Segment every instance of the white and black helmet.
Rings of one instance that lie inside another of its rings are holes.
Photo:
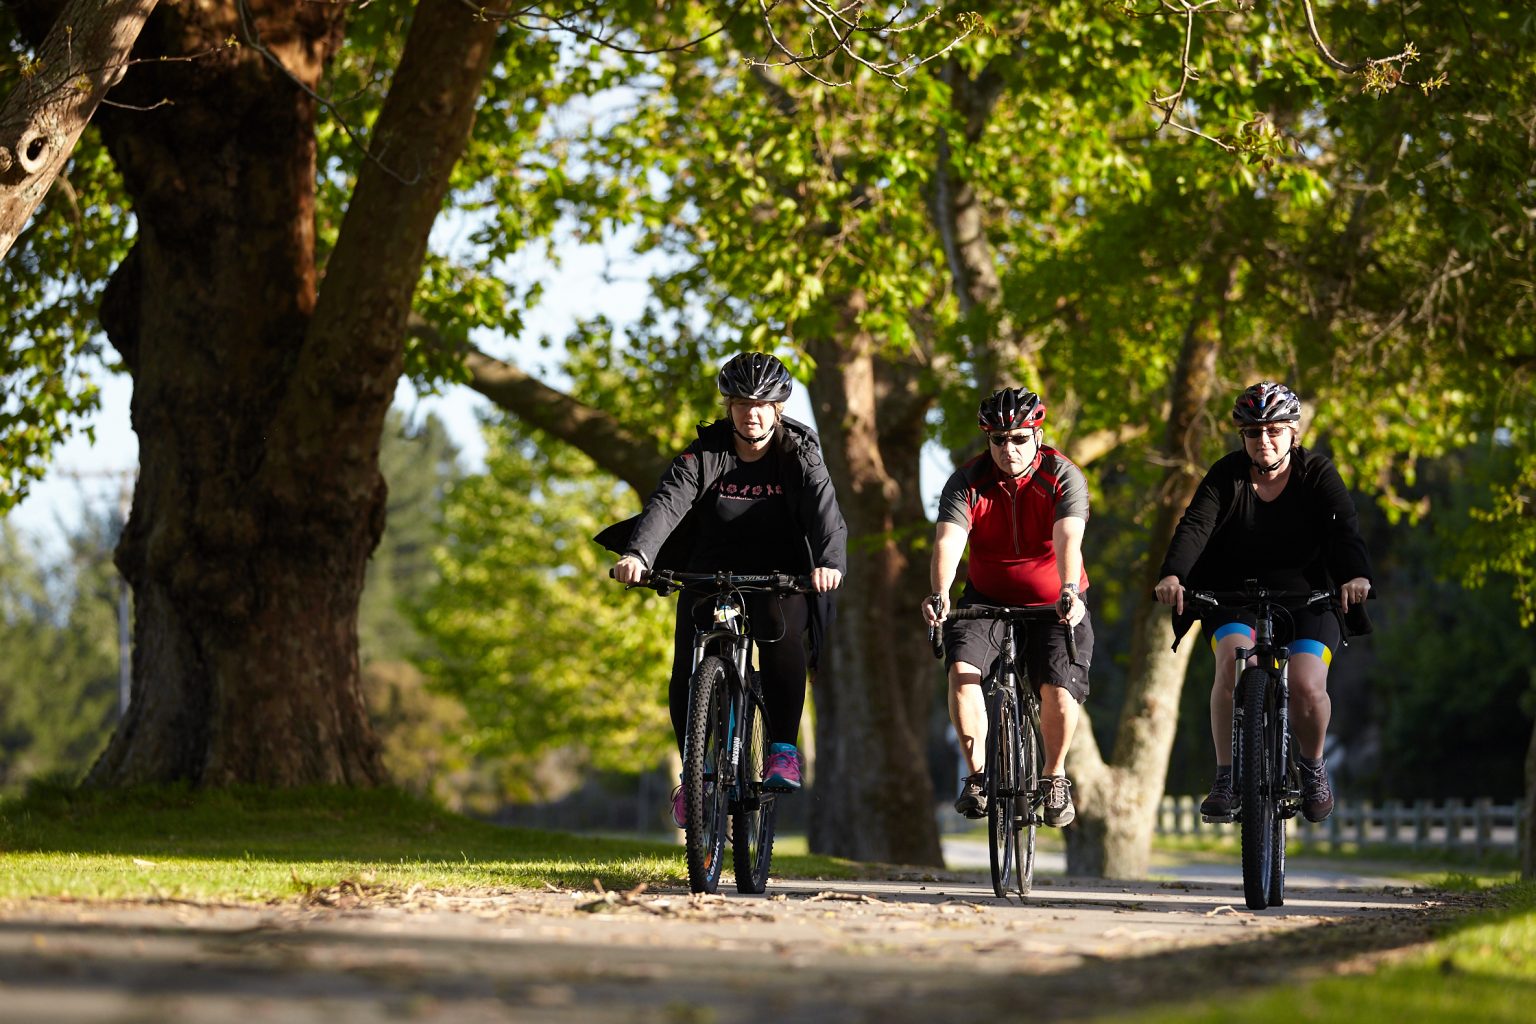
[[[793,381],[787,369],[776,357],[763,353],[752,352],[739,354],[726,362],[721,369],[718,378],[718,388],[723,397],[779,403],[787,400],[792,390]]]
[[[1299,398],[1286,385],[1266,380],[1250,386],[1236,400],[1232,414],[1233,420],[1239,427],[1299,421],[1301,414],[1301,404]]]

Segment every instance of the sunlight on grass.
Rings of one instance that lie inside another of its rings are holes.
[[[404,890],[416,885],[444,891],[592,887],[595,879],[608,889],[685,886],[683,851],[677,843],[574,835],[498,827],[454,814],[397,791],[306,790],[286,791],[244,790],[206,791],[169,788],[123,792],[52,790],[0,802],[0,899],[46,896],[88,899],[157,898],[260,901],[291,898],[347,880],[374,889]],[[775,859],[775,875],[857,878],[872,869],[841,860],[782,852]]]
[[[1451,932],[1417,952],[1368,973],[1338,975],[1307,982],[1291,982],[1250,995],[1229,995],[1196,1001],[1185,1006],[1103,1018],[1107,1021],[1133,1021],[1149,1024],[1226,1024],[1236,1019],[1248,1024],[1343,1021],[1353,1024],[1432,1024],[1471,1021],[1500,1023],[1530,1021],[1536,1000],[1536,884],[1525,883],[1500,890],[1503,908],[1460,921]]]

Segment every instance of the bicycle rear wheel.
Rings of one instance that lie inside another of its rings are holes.
[[[1016,883],[1016,874],[1020,866],[1018,817],[1019,811],[1019,729],[1017,710],[1005,683],[1000,683],[989,701],[988,718],[989,726],[986,771],[991,875],[995,895],[1001,899]]]
[[[1282,797],[1277,794],[1272,839],[1272,860],[1268,886],[1268,903],[1271,908],[1284,905],[1286,848],[1286,820],[1289,814],[1280,805]],[[1277,780],[1284,779],[1289,790],[1291,782],[1291,759],[1287,739],[1280,739],[1275,756],[1275,773]]]
[[[1029,895],[1032,889],[1032,880],[1036,849],[1036,832],[1039,819],[1037,813],[1043,801],[1039,792],[1043,769],[1043,749],[1041,739],[1033,720],[1021,714],[1019,734],[1020,742],[1018,762],[1019,767],[1019,795],[1016,801],[1015,814],[1020,819],[1018,841],[1018,891],[1021,897]]]
[[[1276,803],[1277,779],[1273,777],[1270,763],[1272,756],[1266,701],[1270,678],[1264,668],[1252,667],[1245,670],[1238,681],[1237,694],[1242,712],[1241,735],[1241,830],[1242,864],[1245,900],[1249,909],[1262,910],[1268,906],[1271,877],[1274,867],[1275,826],[1278,819]]]
[[[737,774],[736,794],[732,807],[731,841],[733,849],[736,884],[740,893],[764,893],[771,865],[776,813],[776,797],[762,789],[761,780],[767,752],[765,715],[755,701],[748,698],[741,733],[743,740]]]
[[[728,805],[730,782],[731,674],[734,670],[721,657],[707,656],[696,669],[690,685],[688,732],[686,736],[683,772],[686,813],[686,854],[690,888],[694,893],[712,893],[717,890],[729,824]]]

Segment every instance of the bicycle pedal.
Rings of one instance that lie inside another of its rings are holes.
[[[1234,822],[1236,818],[1235,814],[1219,815],[1210,815],[1202,814],[1202,821],[1209,823],[1230,823]]]

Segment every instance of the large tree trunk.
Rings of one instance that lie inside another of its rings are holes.
[[[1228,254],[1207,263],[1171,387],[1170,412],[1165,447],[1169,465],[1157,494],[1157,508],[1133,600],[1129,683],[1111,761],[1105,764],[1085,720],[1068,755],[1078,819],[1067,831],[1068,869],[1070,874],[1125,878],[1143,877],[1147,873],[1157,805],[1163,793],[1181,692],[1195,637],[1187,635],[1178,652],[1170,650],[1169,612],[1150,597],[1157,571],[1180,516],[1201,479],[1200,448],[1208,429],[1204,410],[1214,391],[1216,359],[1221,347],[1221,319],[1233,286],[1237,260]]]
[[[129,53],[157,0],[70,0],[54,20],[36,56],[33,73],[22,78],[0,109],[0,260],[4,257],[66,163],[78,139],[106,92],[120,80],[128,65]],[[31,3],[23,19],[34,23],[48,17],[47,4]],[[9,0],[13,6],[22,6],[19,0]]]
[[[377,745],[362,704],[355,624],[365,565],[383,527],[385,489],[377,464],[380,429],[400,372],[406,315],[431,224],[468,131],[496,28],[450,0],[423,0],[374,134],[375,150],[398,167],[366,161],[320,295],[315,260],[315,104],[288,76],[313,87],[340,36],[342,6],[272,0],[252,5],[258,40],[192,62],[141,64],[119,87],[139,110],[107,110],[97,120],[134,202],[139,241],[108,287],[102,320],[135,379],[131,416],[140,441],[140,477],[116,561],[136,594],[134,678],[129,712],[89,778],[99,785],[184,780],[202,784],[374,784],[384,779]],[[242,32],[234,3],[162,7],[142,36],[149,54],[179,55],[207,50]],[[287,72],[261,56],[258,41]]]
[[[810,386],[826,458],[849,529],[849,571],[838,594],[838,619],[828,661],[817,675],[815,687],[817,778],[809,841],[812,851],[855,859],[942,865],[926,751],[928,712],[942,675],[930,652],[916,602],[927,590],[927,561],[916,541],[926,539],[932,528],[923,511],[917,476],[927,401],[901,367],[875,357],[873,339],[856,325],[858,296],[845,304],[845,322],[838,341],[812,342],[808,347],[819,369]]]

